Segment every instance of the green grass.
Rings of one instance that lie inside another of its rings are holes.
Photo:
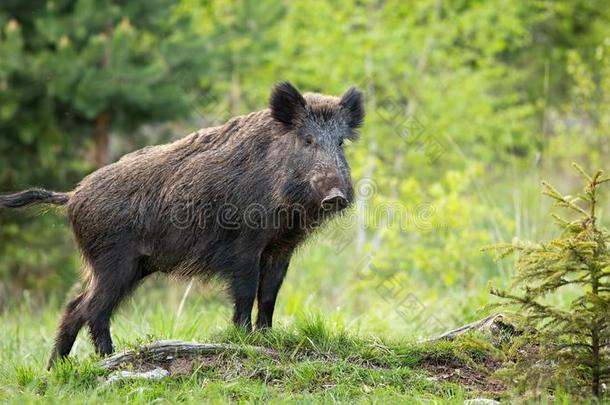
[[[81,333],[69,360],[46,372],[45,365],[61,305],[51,303],[42,309],[26,302],[1,314],[0,347],[0,402],[9,404],[42,403],[111,403],[188,402],[223,403],[227,402],[294,403],[370,402],[385,403],[405,402],[414,403],[462,403],[463,399],[477,394],[458,384],[433,379],[423,365],[427,362],[447,361],[475,365],[480,356],[490,354],[484,349],[446,343],[422,346],[410,339],[386,339],[367,334],[356,334],[340,320],[324,319],[318,315],[298,315],[290,319],[281,319],[277,327],[264,333],[247,334],[228,325],[229,309],[225,302],[217,297],[190,299],[181,314],[177,314],[176,300],[169,291],[153,291],[127,303],[117,315],[113,324],[113,334],[118,351],[162,339],[178,339],[205,342],[228,342],[245,346],[262,346],[277,352],[277,357],[249,352],[219,354],[212,362],[197,366],[187,375],[155,381],[126,381],[110,384],[105,382],[108,372],[94,365],[99,358],[94,355],[86,333]]]
[[[325,312],[311,303],[306,311],[290,312],[291,301],[280,300],[275,328],[263,333],[248,334],[230,325],[230,307],[224,297],[212,288],[195,288],[179,312],[184,286],[170,285],[166,288],[143,288],[117,312],[112,325],[112,332],[117,351],[138,347],[162,339],[231,343],[244,349],[234,352],[226,352],[197,363],[187,373],[157,381],[134,380],[106,383],[109,372],[96,366],[97,361],[86,333],[81,332],[69,359],[48,372],[45,368],[62,304],[54,301],[41,305],[25,299],[18,305],[9,305],[0,317],[0,404],[50,403],[198,403],[462,403],[465,399],[478,397],[493,398],[499,396],[493,385],[471,384],[477,380],[487,382],[489,361],[501,362],[504,355],[481,337],[468,336],[451,343],[420,344],[415,334],[379,333],[365,321],[346,317],[344,313]],[[252,346],[264,347],[277,354],[271,356],[246,349]],[[514,401],[505,393],[503,399]],[[556,402],[570,401],[561,397]]]

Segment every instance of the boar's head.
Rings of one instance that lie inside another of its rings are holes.
[[[307,204],[315,205],[321,210],[331,214],[340,211],[352,204],[354,194],[349,167],[345,157],[344,149],[346,142],[356,140],[358,136],[358,128],[362,125],[364,117],[363,97],[361,92],[355,88],[350,88],[340,98],[313,93],[302,94],[288,82],[277,84],[271,93],[270,108],[272,117],[284,126],[291,149],[287,152],[291,160],[290,167],[290,190],[302,194],[299,199]]]

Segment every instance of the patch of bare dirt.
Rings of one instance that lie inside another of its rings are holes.
[[[491,375],[503,365],[499,360],[488,358],[475,366],[462,363],[456,359],[444,358],[434,358],[426,360],[420,365],[434,377],[439,380],[458,384],[466,387],[471,390],[488,394],[498,398],[506,391],[507,387],[503,382]]]

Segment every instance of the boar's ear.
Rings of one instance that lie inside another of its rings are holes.
[[[340,101],[340,105],[347,111],[348,115],[348,124],[351,129],[356,129],[362,126],[364,118],[363,93],[356,88],[352,87],[345,92]]]
[[[298,90],[293,85],[288,82],[283,82],[276,85],[273,89],[270,98],[270,104],[271,114],[273,118],[283,123],[291,128],[295,126],[300,116],[305,110],[305,100]]]

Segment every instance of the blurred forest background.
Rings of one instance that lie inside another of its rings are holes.
[[[176,139],[198,128],[218,124],[235,115],[265,108],[272,84],[287,79],[302,90],[341,95],[352,84],[365,91],[367,115],[360,141],[346,147],[359,195],[353,212],[325,229],[295,256],[279,298],[277,313],[280,322],[287,322],[304,311],[318,311],[365,332],[426,335],[475,319],[490,298],[487,285],[508,286],[513,273],[510,261],[497,263],[481,247],[514,238],[541,240],[556,232],[540,194],[540,179],[548,180],[567,193],[580,187],[570,164],[574,160],[590,171],[599,168],[610,170],[610,8],[605,0],[551,0],[529,1],[489,0],[339,0],[252,1],[156,0],[141,2],[83,0],[3,0],[0,5],[0,193],[36,186],[63,191],[72,189],[83,176],[137,148]],[[52,208],[0,212],[0,310],[26,302],[30,310],[61,304],[78,278],[80,260],[63,213]],[[183,305],[196,305],[204,318],[215,302],[229,314],[226,298],[216,286],[195,285],[188,295],[186,281],[149,280],[127,307],[155,303],[179,316]],[[607,207],[600,221],[608,225]]]

